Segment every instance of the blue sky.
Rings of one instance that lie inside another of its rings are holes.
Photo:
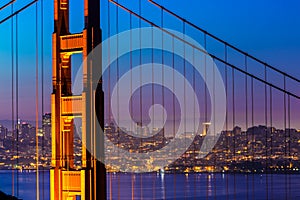
[[[287,1],[279,0],[275,1],[267,0],[263,1],[257,0],[245,0],[241,1],[235,0],[228,1],[218,0],[206,0],[202,1],[192,0],[179,1],[173,0],[157,0],[157,2],[202,28],[224,40],[282,70],[300,79],[300,31],[300,2],[296,0]],[[19,54],[18,58],[19,66],[19,97],[19,117],[25,119],[35,119],[35,114],[34,110],[35,106],[34,98],[35,92],[35,57],[36,53],[35,46],[36,37],[35,32],[35,5],[34,5],[18,15],[18,20]],[[0,119],[11,119],[11,114],[11,33],[10,29],[11,25],[11,20],[0,25],[0,94],[2,98],[0,100]],[[45,82],[44,88],[45,99],[44,112],[50,111],[51,75],[52,71],[51,60],[51,34],[53,30],[53,1],[44,1],[44,60]],[[81,32],[83,25],[83,19],[82,14],[83,6],[80,1],[76,0],[76,4],[71,2],[71,32]],[[142,0],[142,13],[144,16],[159,22],[160,11],[148,2],[146,0]],[[107,36],[107,28],[108,4],[106,0],[101,0],[102,4],[101,11],[104,38]],[[138,9],[139,0],[119,0],[119,2],[134,10]],[[174,19],[172,26],[180,30],[180,23]],[[110,4],[110,10],[111,17],[115,12],[115,6]],[[75,56],[75,63],[80,63],[80,56]],[[173,18],[165,16],[166,23]],[[41,38],[39,35],[39,50],[41,48]],[[41,51],[39,51],[39,64],[41,60]],[[111,35],[115,32],[114,28],[111,28]],[[120,9],[119,15],[125,15]],[[121,26],[125,30],[127,25]],[[198,37],[194,34],[191,34],[192,37]],[[112,18],[111,25],[115,22]],[[37,7],[40,8],[40,1]],[[38,24],[41,25],[39,18]]]
[[[247,1],[230,0],[230,1],[215,0],[211,1],[198,1],[192,0],[180,1],[176,1],[178,5],[169,0],[165,0],[164,3],[170,9],[215,35],[253,55],[279,68],[284,71],[289,72],[300,78],[300,70],[299,66],[300,60],[300,17],[299,13],[300,5],[299,1],[293,0],[288,2],[282,0],[272,1],[268,0],[260,1],[259,0]]]

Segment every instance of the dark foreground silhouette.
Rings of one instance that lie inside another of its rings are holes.
[[[7,195],[1,191],[0,192],[0,200],[19,200],[19,199],[10,195]]]

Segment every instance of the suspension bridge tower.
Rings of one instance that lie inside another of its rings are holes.
[[[95,154],[89,150],[100,151],[94,148],[104,148],[102,139],[99,147],[99,140],[95,146],[95,138],[101,127],[103,128],[104,122],[103,117],[97,118],[95,112],[95,99],[97,93],[97,104],[98,112],[103,113],[103,94],[102,90],[96,92],[94,84],[98,84],[98,88],[102,88],[101,81],[93,82],[92,78],[93,70],[92,63],[83,66],[83,93],[79,96],[72,96],[72,87],[71,77],[72,67],[70,58],[73,53],[83,53],[83,60],[87,58],[88,54],[101,42],[100,17],[100,0],[84,0],[84,28],[82,33],[69,33],[69,0],[54,0],[54,31],[52,40],[53,50],[53,92],[51,96],[52,126],[52,155],[50,177],[51,200],[75,200],[79,198],[82,200],[106,200],[106,172],[104,164],[97,160]],[[74,168],[74,152],[73,148],[74,128],[73,121],[75,117],[82,117],[82,140],[84,145],[82,145],[82,165],[80,169]],[[100,65],[97,70],[102,70]]]

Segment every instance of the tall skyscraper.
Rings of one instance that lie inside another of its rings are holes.
[[[45,139],[50,139],[51,137],[51,113],[45,113],[42,118],[42,124],[43,132]]]

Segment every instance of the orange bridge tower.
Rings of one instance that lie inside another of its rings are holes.
[[[104,125],[103,114],[104,101],[102,89],[96,93],[94,85],[97,84],[98,88],[102,88],[101,81],[95,82],[92,78],[93,70],[92,63],[83,66],[83,93],[79,96],[72,96],[72,86],[71,77],[72,67],[70,58],[73,53],[82,53],[84,61],[90,52],[101,42],[100,17],[100,0],[84,0],[84,28],[82,33],[69,33],[69,0],[54,0],[54,29],[52,47],[53,45],[53,92],[51,96],[52,128],[52,155],[50,175],[50,182],[51,200],[75,200],[79,198],[82,200],[106,200],[106,173],[105,166],[93,156],[95,152],[103,152],[103,137],[100,137],[100,142],[95,140],[97,134]],[[73,152],[74,128],[73,121],[75,117],[82,117],[82,140],[84,145],[82,145],[82,165],[80,169],[75,169],[74,164],[74,150]],[[99,120],[97,120],[95,109],[95,101],[97,93],[97,107],[100,114]],[[102,70],[100,65],[96,70]]]

